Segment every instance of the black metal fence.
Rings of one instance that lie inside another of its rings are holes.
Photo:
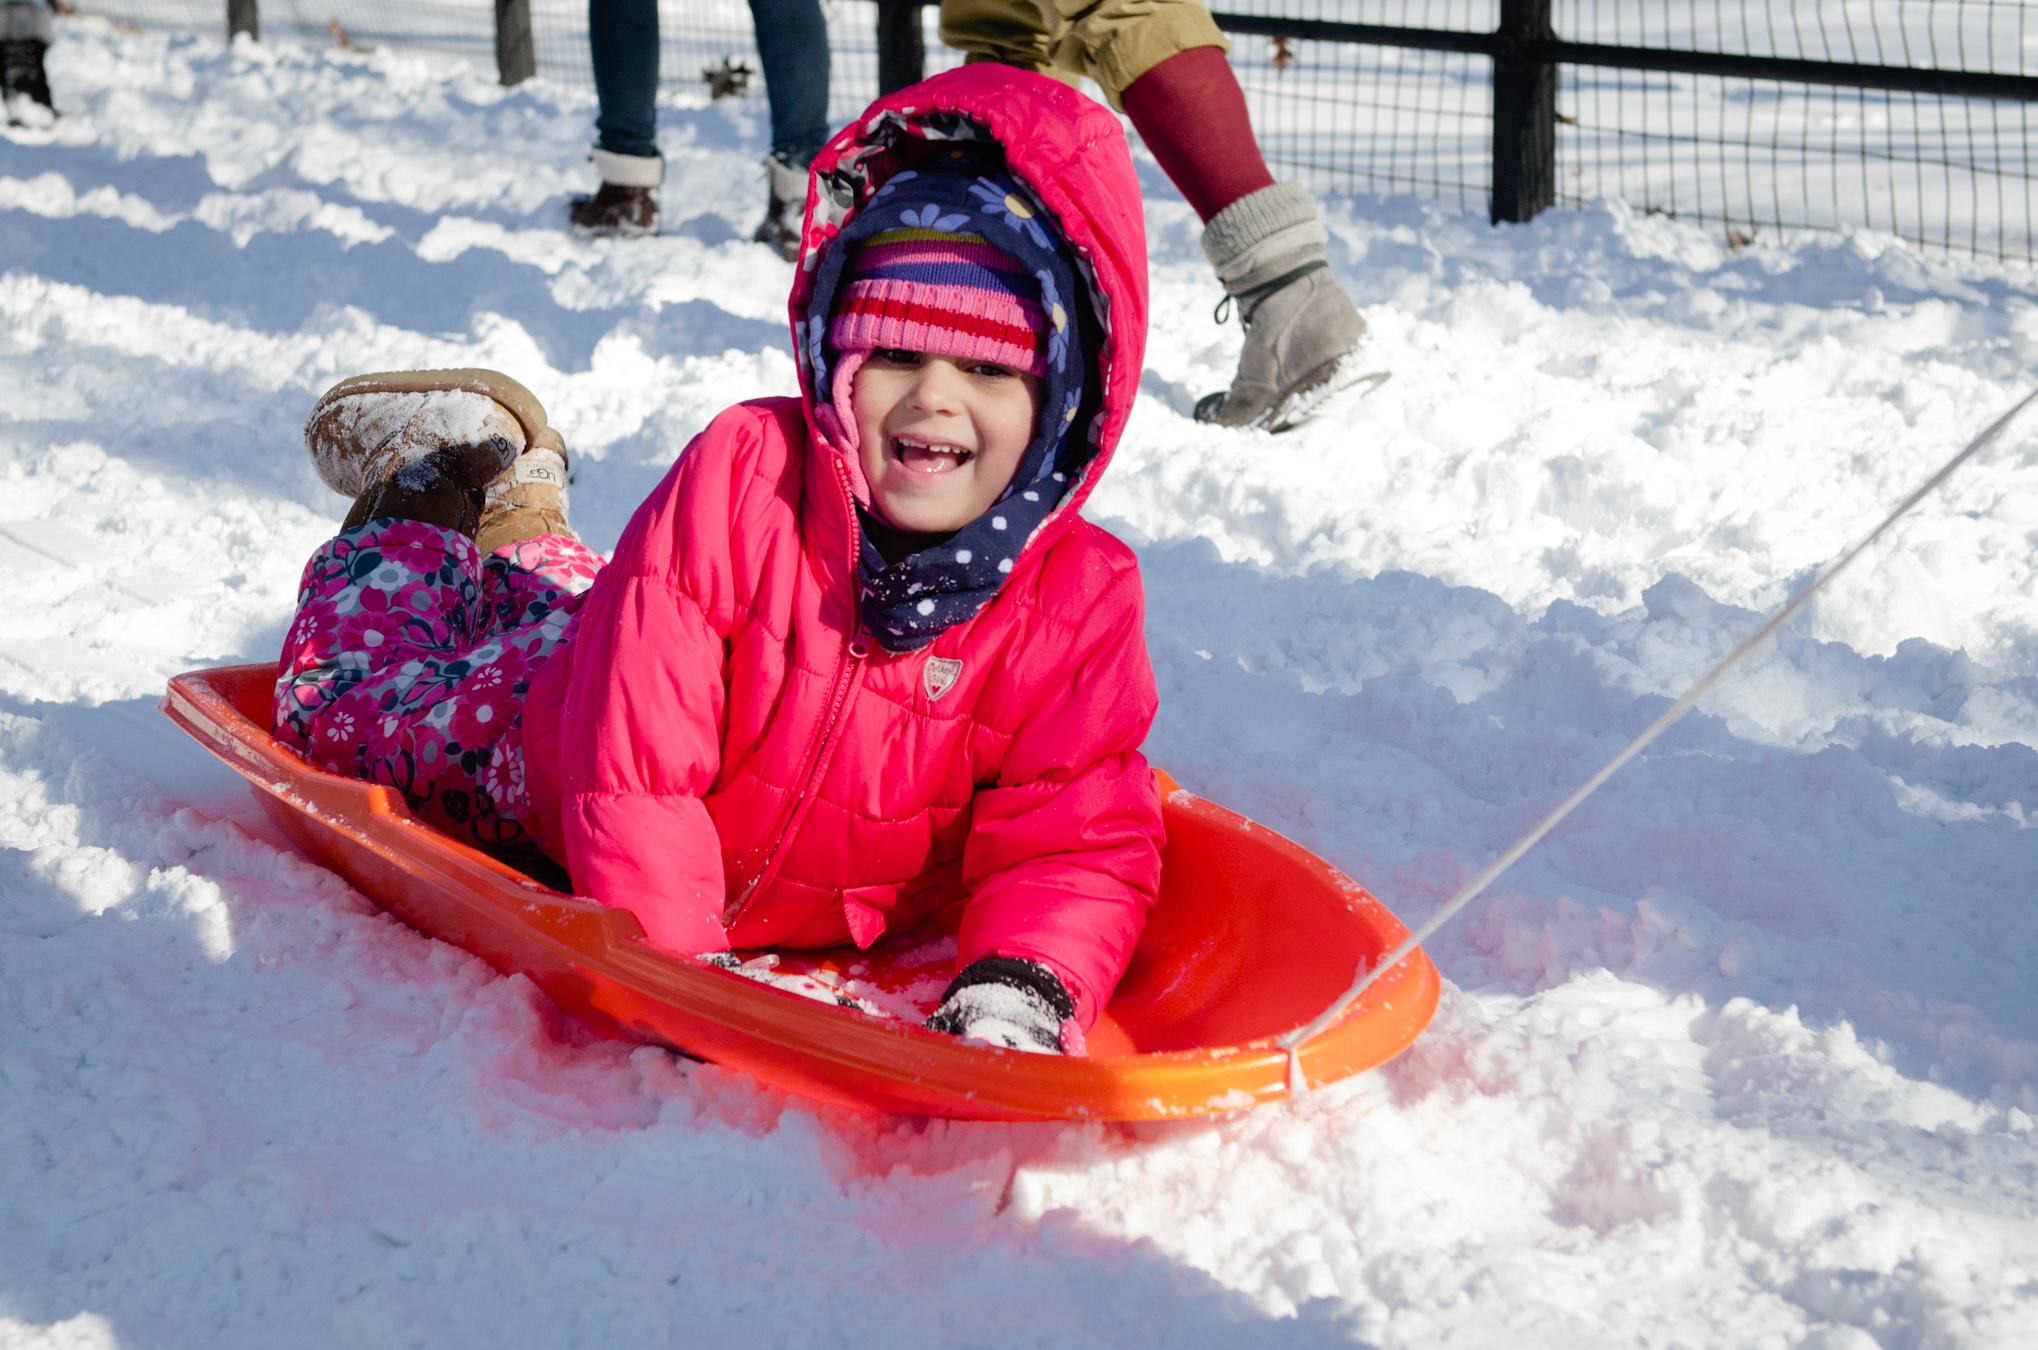
[[[2038,8],[2006,0],[1218,0],[1218,23],[1235,37],[1232,58],[1270,162],[1322,192],[1412,193],[1490,212],[1495,220],[1527,220],[1547,206],[1618,197],[1645,211],[1705,222],[1736,245],[1812,230],[1881,229],[1928,247],[2032,261],[2033,135]],[[259,0],[260,21],[271,36],[421,48],[574,83],[590,82],[584,0]],[[745,0],[691,0],[662,7],[664,78],[676,97],[708,97],[707,71],[748,71],[748,89],[761,88]],[[830,115],[846,120],[878,92],[880,7],[871,0],[827,0],[834,70]],[[258,0],[80,0],[81,6],[145,27],[222,32],[228,7],[251,14]],[[961,60],[933,36],[933,8],[886,0],[894,77],[904,36],[917,24],[928,74]]]
[[[1605,196],[1720,226],[1730,239],[1801,228],[1873,227],[1930,247],[2032,261],[2037,78],[2038,9],[1994,0],[1886,0],[1721,7],[1721,23],[1698,33],[1662,20],[1645,29],[1604,0],[1559,0],[1555,26],[1571,45],[1634,46],[1664,59],[1659,68],[1566,64],[1560,74],[1557,199],[1568,204]],[[1679,50],[1715,54],[1710,62],[1676,65]]]
[[[1615,197],[1646,211],[1712,223],[1732,245],[1807,230],[1879,229],[1934,248],[2033,261],[2033,135],[2038,85],[2027,50],[2038,41],[2038,10],[2006,0],[1254,0],[1228,0],[1217,19],[1229,32],[1257,36],[1257,52],[1241,39],[1232,53],[1271,157],[1326,189],[1431,192],[1470,206],[1485,200],[1495,220],[1526,220],[1545,207]],[[1343,96],[1290,79],[1324,69]]]

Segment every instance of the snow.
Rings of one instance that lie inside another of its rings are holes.
[[[601,244],[562,233],[563,194],[586,183],[587,92],[539,81],[514,89],[423,58],[143,35],[62,19],[49,67],[64,118],[0,141],[0,559],[18,580],[0,651],[0,1347],[768,1345],[2017,1347],[2038,1327],[2038,834],[2038,421],[2016,428],[1431,945],[1448,984],[1433,1027],[1396,1063],[1327,1091],[1216,1121],[1144,1126],[962,1124],[825,1110],[717,1068],[587,1037],[522,982],[403,928],[280,841],[239,782],[155,710],[170,673],[275,653],[301,562],[343,512],[301,451],[300,423],[323,387],[360,369],[486,364],[527,382],[574,447],[577,521],[604,548],[690,435],[731,399],[794,387],[782,316],[790,269],[745,240],[761,208],[762,101],[667,107],[663,237]],[[1197,427],[1185,415],[1235,359],[1188,209],[1145,160],[1156,314],[1142,401],[1091,511],[1141,550],[1163,709],[1149,751],[1187,786],[1301,840],[1418,921],[2024,388],[2038,353],[2038,276],[1931,257],[1872,233],[1725,252],[1709,234],[1609,202],[1506,229],[1400,197],[1330,200],[1334,267],[1363,304],[1384,386],[1279,439]]]

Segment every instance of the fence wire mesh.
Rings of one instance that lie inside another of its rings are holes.
[[[1729,240],[1771,239],[1805,230],[1883,229],[1927,247],[2033,260],[2033,122],[2038,104],[1566,65],[1559,68],[1557,148],[1560,204],[1581,205],[1603,196],[1718,227]],[[1265,153],[1278,172],[1322,192],[1404,193],[1439,198],[1462,210],[1482,209],[1491,187],[1492,65],[1484,55],[1239,35],[1230,52]],[[1573,42],[2026,75],[2037,73],[2038,4],[1997,0],[1552,0],[1555,34]],[[417,49],[493,68],[493,0],[261,0],[264,37]],[[745,0],[691,0],[661,5],[661,74],[670,98],[706,101],[705,71],[727,64],[750,70],[748,98],[764,89]],[[1498,0],[1225,0],[1215,8],[1257,16],[1490,33],[1499,25]],[[845,122],[876,95],[876,5],[870,0],[825,0],[831,40],[831,118]],[[570,84],[591,85],[585,0],[531,0],[539,75]],[[225,0],[84,0],[80,7],[144,29],[223,34]],[[961,55],[939,44],[932,5],[923,11],[928,74],[960,63]]]
[[[1563,66],[1559,69],[1558,200],[1575,206],[1603,196],[1623,198],[1641,209],[1716,224],[1731,243],[1810,230],[1879,229],[1929,247],[2025,261],[2033,260],[2033,123],[2038,104],[1753,80]],[[1559,36],[1576,42],[2021,75],[2034,74],[2026,46],[2038,37],[2032,6],[1992,0],[1781,0],[1703,4],[1682,0],[1556,0],[1553,17]]]
[[[1483,209],[1490,189],[1492,88],[1489,59],[1472,54],[1242,35],[1234,38],[1230,59],[1242,85],[1265,156],[1282,176],[1294,176],[1318,191],[1404,193],[1441,198],[1463,209]],[[1227,0],[1216,9],[1251,16],[1491,33],[1498,23],[1498,0]]]

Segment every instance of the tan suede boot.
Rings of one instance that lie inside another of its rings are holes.
[[[305,426],[305,442],[322,480],[336,492],[355,498],[343,529],[382,516],[423,521],[473,535],[479,524],[487,486],[507,469],[546,425],[544,408],[526,387],[499,372],[477,369],[369,373],[341,381],[321,396]]]
[[[531,538],[547,535],[578,539],[568,521],[569,474],[567,449],[557,430],[547,427],[538,432],[522,455],[487,488],[475,543],[484,555]]]

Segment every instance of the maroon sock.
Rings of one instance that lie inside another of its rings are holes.
[[[1254,137],[1242,91],[1222,49],[1206,45],[1185,50],[1152,67],[1122,91],[1121,106],[1160,165],[1205,223],[1243,196],[1275,183]]]

